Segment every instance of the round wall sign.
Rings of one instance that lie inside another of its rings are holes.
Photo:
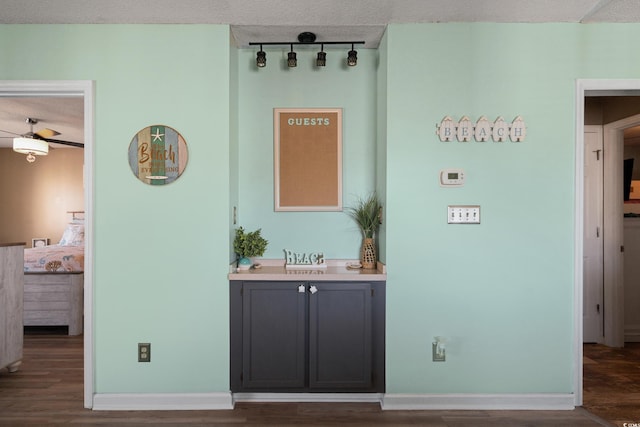
[[[163,185],[168,184],[178,179],[186,167],[188,159],[188,152],[186,143],[181,134],[171,127],[163,125],[153,125],[142,129],[134,136],[129,146],[129,164],[135,176],[144,183],[152,185]]]

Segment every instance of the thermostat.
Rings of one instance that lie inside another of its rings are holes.
[[[457,186],[462,186],[464,183],[465,172],[461,169],[445,169],[440,171],[440,185],[444,187]]]

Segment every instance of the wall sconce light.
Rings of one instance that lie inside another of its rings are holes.
[[[293,45],[321,45],[321,51],[317,53],[316,66],[321,67],[326,66],[326,52],[324,52],[324,45],[351,45],[351,49],[348,53],[347,62],[348,66],[353,66],[357,65],[357,53],[354,48],[354,44],[364,44],[364,41],[332,41],[316,42],[316,34],[309,32],[303,32],[298,35],[298,42],[250,42],[249,46],[259,45],[261,50],[257,52],[256,61],[256,66],[262,68],[266,66],[266,54],[263,50],[263,45],[290,45],[290,50],[287,56],[287,67],[297,67],[297,56],[293,49]]]
[[[323,51],[323,45],[324,47],[323,43],[321,46],[321,51],[317,53],[317,55],[316,66],[321,67],[327,66],[326,65],[326,52]]]
[[[352,47],[350,51],[348,52],[347,63],[348,66],[356,66],[357,64],[357,53],[354,49],[354,45],[352,43]]]
[[[260,51],[257,52],[256,63],[257,67],[259,67],[261,68],[266,66],[266,54],[262,49],[262,45],[260,45]]]
[[[293,50],[293,44],[291,44],[291,50],[288,54],[288,58],[287,63],[288,67],[296,67],[297,65],[297,61],[296,54]]]

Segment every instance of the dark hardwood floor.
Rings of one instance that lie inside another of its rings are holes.
[[[0,369],[0,425],[7,426],[58,424],[91,425],[172,425],[229,426],[240,425],[263,426],[299,426],[303,425],[326,426],[416,426],[451,427],[466,426],[475,427],[490,426],[571,427],[612,425],[581,408],[571,411],[382,411],[378,404],[346,403],[240,403],[234,410],[214,411],[91,411],[83,408],[83,360],[82,337],[69,337],[55,330],[30,330],[26,333],[23,363],[18,372],[9,374],[6,369]],[[591,408],[597,415],[614,417],[609,419],[625,422],[640,422],[640,401],[636,400],[635,410],[632,403],[621,405],[620,399],[607,399],[605,404]],[[599,402],[597,381],[586,380],[585,395]],[[638,376],[625,379],[628,390],[635,389],[635,400],[639,397],[640,383]],[[624,407],[629,412],[620,412],[622,419],[611,409],[616,405]],[[598,364],[589,352],[589,366]],[[620,363],[621,356],[613,356],[607,352],[598,352],[612,357]]]
[[[636,423],[640,426],[640,343],[626,343],[624,348],[612,348],[597,344],[584,344],[583,407],[592,413],[611,422],[617,426],[622,426],[626,423]]]

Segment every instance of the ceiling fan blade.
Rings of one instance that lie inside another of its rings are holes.
[[[80,148],[84,148],[84,143],[75,142],[46,138],[39,137],[36,139],[40,139],[49,142],[47,143],[52,143],[70,146]]]
[[[0,132],[6,133],[12,135],[14,135],[10,137],[13,138],[13,136],[23,136],[23,134],[20,134],[5,130],[0,129]],[[4,138],[10,138],[7,136],[1,136]]]
[[[44,128],[34,133],[37,135],[41,137],[42,138],[50,138],[54,136],[60,135],[60,132],[58,132],[52,129],[46,128]]]

